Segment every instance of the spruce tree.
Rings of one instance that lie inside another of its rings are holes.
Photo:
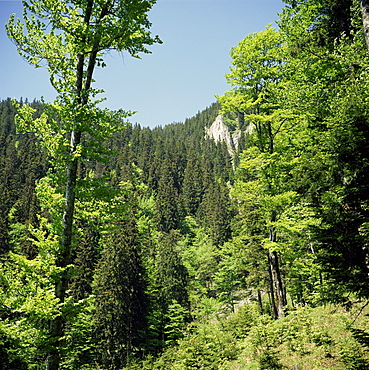
[[[145,278],[140,256],[139,246],[137,240],[137,232],[134,219],[123,221],[107,240],[102,255],[97,267],[93,292],[95,296],[95,310],[96,336],[98,343],[99,363],[105,369],[115,370],[125,366],[133,355],[141,351],[144,344],[146,325],[146,313]]]
[[[173,169],[173,164],[167,157],[162,164],[160,170],[160,177],[158,183],[158,187],[156,199],[156,219],[158,223],[160,230],[164,232],[168,232],[173,229],[177,229],[179,224],[179,218],[177,202],[178,200],[178,191],[175,186],[174,176]]]
[[[203,195],[204,195],[203,174],[201,170],[201,164],[197,154],[195,150],[191,150],[188,154],[187,164],[184,173],[184,177],[182,186],[180,199],[181,203],[186,215],[194,216],[196,213],[201,203]]]
[[[163,234],[155,259],[155,270],[153,276],[154,280],[150,287],[150,313],[149,317],[151,329],[149,333],[149,337],[152,350],[158,350],[169,341],[176,339],[172,332],[169,334],[173,328],[172,324],[176,321],[174,311],[181,316],[180,322],[187,321],[187,315],[189,308],[188,283],[188,272],[183,264],[178,245],[179,233],[177,230],[172,230],[167,234]]]
[[[226,242],[231,237],[230,227],[232,216],[231,203],[230,201],[229,190],[223,181],[219,180],[209,186],[205,194],[200,213],[203,225],[208,232],[215,246],[219,246]]]

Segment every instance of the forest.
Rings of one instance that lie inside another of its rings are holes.
[[[11,17],[5,28],[23,58],[37,68],[45,63],[58,98],[53,102],[4,99],[0,104],[0,370],[196,370],[366,370],[369,366],[369,2],[354,0],[284,0],[285,5],[275,25],[248,35],[230,50],[232,62],[226,78],[230,89],[191,119],[152,129],[130,123],[131,111],[101,109],[103,91],[93,87],[95,66],[105,67],[104,55],[112,50],[126,51],[134,58],[155,43],[161,43],[159,36],[151,36],[148,12],[156,1],[138,0],[26,0],[23,21]],[[224,133],[216,137],[213,121],[220,125]]]

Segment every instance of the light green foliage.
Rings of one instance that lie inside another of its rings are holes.
[[[236,46],[231,49],[232,67],[231,72],[226,75],[227,81],[233,88],[223,96],[219,98],[223,111],[228,112],[243,112],[250,114],[259,115],[261,107],[270,109],[272,107],[265,98],[265,94],[268,89],[270,84],[276,83],[281,77],[281,67],[282,57],[280,45],[282,40],[280,33],[272,27],[268,27],[263,31],[249,35]]]
[[[102,66],[106,66],[102,58],[104,51],[109,50],[127,51],[133,56],[138,57],[140,52],[148,53],[146,46],[160,41],[157,37],[152,38],[148,30],[151,25],[147,17],[147,13],[155,2],[143,0],[133,2],[124,0],[108,2],[104,0],[83,3],[76,1],[67,3],[56,0],[35,1],[31,0],[24,3],[24,23],[13,15],[7,25],[7,33],[17,44],[19,52],[29,63],[39,67],[44,61],[48,68],[51,82],[61,96],[73,96],[79,76],[74,72],[77,66],[76,61],[80,55],[93,56],[98,56],[96,61],[87,58],[86,63],[98,63]],[[91,90],[83,93],[90,94]]]
[[[218,297],[232,312],[239,300],[249,299],[250,295],[254,296],[258,291],[266,291],[268,286],[268,273],[265,267],[267,263],[267,256],[262,246],[262,237],[253,235],[251,231],[250,225],[242,225],[240,221],[237,226],[243,228],[236,231],[237,233],[230,242],[225,243],[222,247],[220,254],[220,260],[218,268],[215,275],[215,288],[217,289]]]
[[[187,238],[182,241],[181,246],[181,251],[183,258],[183,262],[189,274],[190,295],[190,299],[194,309],[197,307],[197,302],[204,296],[208,295],[215,288],[213,278],[218,268],[219,252],[212,242],[212,241],[203,228],[198,225],[193,217],[187,216],[184,221],[182,227],[186,230]]]
[[[177,347],[169,348],[149,369],[163,369],[168,367],[179,370],[192,369],[226,370],[226,363],[236,357],[237,349],[236,343],[230,334],[222,331],[218,326],[206,324],[198,325],[193,334],[187,335],[184,339],[179,341]]]
[[[152,38],[149,29],[151,25],[146,14],[156,1],[139,0],[135,1],[117,0],[112,1],[100,0],[75,1],[67,2],[56,0],[24,1],[23,20],[17,19],[12,14],[6,26],[8,35],[16,45],[21,56],[30,64],[39,67],[44,63],[47,67],[51,83],[58,94],[55,102],[46,104],[40,117],[35,117],[35,110],[27,105],[17,106],[18,112],[17,120],[18,130],[22,132],[33,132],[46,150],[52,168],[47,179],[39,183],[39,191],[43,212],[49,216],[43,223],[50,223],[49,227],[31,230],[41,257],[49,254],[58,272],[48,277],[48,283],[54,287],[53,298],[62,306],[70,304],[72,300],[67,291],[70,276],[77,231],[74,221],[75,216],[82,222],[104,226],[100,229],[109,229],[111,224],[116,222],[116,215],[127,211],[127,200],[118,186],[118,191],[107,189],[102,179],[97,179],[92,172],[85,176],[78,174],[79,163],[89,161],[104,161],[111,152],[105,148],[106,140],[126,126],[122,121],[133,113],[121,110],[112,111],[98,107],[101,101],[95,97],[103,91],[92,87],[94,70],[98,66],[106,66],[103,58],[105,53],[112,50],[127,51],[136,58],[141,52],[148,53],[146,46],[161,41],[156,37]],[[50,317],[50,348],[45,350],[48,355],[46,366],[52,370],[59,369],[66,324],[69,318],[67,310],[62,307],[58,314]],[[42,322],[37,325],[45,331],[46,323]],[[66,192],[63,198],[59,196],[59,192]],[[25,265],[33,263],[29,260]]]
[[[367,348],[360,346],[360,340],[355,339],[355,329],[351,333],[347,331],[347,326],[352,323],[355,312],[346,312],[341,308],[329,306],[315,308],[303,307],[289,313],[287,317],[277,321],[272,321],[269,317],[259,316],[254,320],[250,330],[245,337],[244,352],[239,358],[238,363],[245,364],[256,364],[258,369],[289,368],[299,363],[302,369],[306,367],[317,370],[324,369],[364,369],[367,364]],[[248,365],[240,369],[249,369]],[[365,320],[358,325],[365,325]],[[361,333],[361,329],[356,332]]]
[[[0,331],[9,338],[17,343],[17,347],[13,351],[11,355],[27,363],[31,368],[42,361],[43,357],[48,350],[49,339],[48,332],[46,325],[50,320],[59,314],[61,307],[54,294],[53,283],[54,276],[62,272],[60,268],[55,267],[53,256],[45,250],[32,260],[28,260],[25,256],[11,253],[3,263],[0,273],[0,304],[2,308],[7,310],[8,314],[3,316],[0,326]],[[49,245],[51,241],[45,243],[44,237],[41,243],[44,247]]]
[[[73,313],[69,319],[69,323],[66,331],[64,353],[63,360],[61,366],[64,369],[72,370],[93,369],[95,365],[91,365],[96,356],[96,341],[94,333],[96,323],[93,316],[94,310],[95,297],[90,296],[85,299],[78,301],[75,305]]]
[[[230,332],[238,339],[242,339],[246,338],[249,334],[251,329],[259,323],[260,310],[258,306],[254,303],[248,303],[238,307],[236,312],[229,316],[222,324],[225,330]]]
[[[248,147],[254,145],[262,152],[273,153],[275,136],[279,133],[287,120],[293,118],[281,106],[281,102],[276,99],[276,92],[280,87],[284,71],[285,64],[283,60],[284,56],[284,50],[283,37],[279,31],[269,26],[261,32],[248,35],[240,42],[238,46],[231,49],[232,65],[231,72],[225,76],[232,88],[219,98],[223,113],[239,112],[247,128],[248,138]]]
[[[164,327],[164,335],[166,339],[165,344],[166,346],[176,344],[178,340],[183,337],[183,333],[185,329],[186,325],[186,320],[188,316],[189,312],[183,307],[174,300],[169,306],[166,315],[166,320],[165,318],[166,323]]]
[[[335,212],[360,192],[358,169],[353,169],[352,163],[367,163],[366,156],[361,151],[367,136],[366,130],[367,114],[366,93],[362,89],[366,83],[367,63],[364,57],[366,53],[362,31],[358,26],[358,6],[352,7],[352,35],[346,35],[328,45],[322,38],[330,34],[322,29],[337,17],[343,16],[338,6],[312,0],[297,3],[284,9],[278,22],[281,28],[277,31],[270,27],[256,34],[249,35],[231,51],[232,61],[231,72],[225,76],[232,87],[225,95],[219,98],[223,112],[241,112],[248,123],[247,150],[241,155],[232,195],[238,202],[239,214],[236,219],[240,225],[235,227],[244,232],[248,228],[248,239],[256,234],[260,236],[258,242],[262,248],[282,257],[284,275],[288,284],[287,288],[293,296],[315,301],[319,294],[312,299],[311,292],[322,289],[322,280],[317,230],[321,230],[323,241],[325,230],[335,217]],[[364,200],[359,207],[364,221]],[[342,216],[343,222],[353,222],[349,217]]]
[[[94,101],[82,106],[75,103],[65,103],[55,102],[44,105],[44,111],[38,119],[33,116],[36,110],[27,105],[20,105],[15,103],[18,113],[16,117],[17,130],[20,132],[33,132],[40,141],[52,161],[53,165],[63,172],[62,170],[69,144],[67,134],[69,132],[77,129],[86,134],[88,138],[83,145],[79,145],[69,160],[77,159],[81,160],[104,161],[111,152],[111,151],[104,146],[107,138],[111,137],[113,133],[123,130],[125,127],[124,119],[132,115],[134,112],[126,112],[122,110],[114,111],[99,108]]]
[[[241,227],[242,232],[248,234],[248,239],[256,241],[259,245],[254,245],[254,253],[247,255],[252,259],[258,249],[262,249],[277,252],[283,255],[287,282],[295,282],[297,277],[303,276],[308,279],[307,273],[312,275],[316,280],[318,274],[317,269],[314,265],[315,258],[314,251],[314,243],[311,228],[320,226],[320,221],[313,208],[298,195],[295,191],[289,190],[286,181],[289,169],[293,167],[294,161],[290,162],[284,155],[277,153],[260,153],[259,148],[253,147],[244,152],[241,157],[237,179],[232,190],[232,196],[238,200],[239,216],[239,222],[245,225]],[[277,240],[271,240],[268,231],[271,227],[277,231]],[[249,262],[247,269],[260,270],[261,266]],[[259,236],[259,240],[254,236],[255,232]],[[291,289],[295,289],[291,284]]]
[[[299,363],[302,369],[308,368],[314,370],[343,370],[348,369],[362,370],[366,368],[368,359],[368,353],[366,332],[367,320],[364,315],[357,315],[363,303],[353,308],[351,312],[345,311],[342,307],[330,305],[316,308],[302,307],[289,313],[285,318],[276,321],[265,315],[260,315],[258,308],[255,304],[246,304],[230,317],[219,317],[215,321],[213,316],[210,322],[193,325],[184,335],[183,339],[179,340],[176,346],[167,348],[158,359],[149,359],[129,368],[150,370],[171,368],[181,370],[196,369],[239,370],[253,370],[288,369]],[[355,318],[357,319],[353,329],[352,325]]]
[[[36,248],[37,254],[35,258],[29,259],[21,254],[9,253],[0,271],[1,291],[0,305],[8,312],[1,324],[1,332],[17,343],[17,348],[12,351],[12,356],[27,363],[30,369],[35,368],[44,361],[46,355],[50,349],[50,340],[48,326],[50,321],[61,314],[68,319],[68,329],[65,340],[67,357],[65,363],[79,363],[76,357],[82,355],[90,344],[92,322],[87,310],[91,309],[91,297],[75,302],[69,296],[62,304],[55,294],[55,282],[63,273],[72,277],[75,273],[73,265],[68,265],[64,268],[56,266],[55,260],[59,250],[59,238],[58,233],[61,227],[60,216],[57,211],[63,196],[55,193],[55,188],[50,185],[50,177],[42,178],[37,187],[38,196],[43,211],[52,210],[50,214],[51,218],[39,217],[39,228],[28,224],[27,233],[29,240]],[[17,223],[13,229],[13,238],[17,239],[19,231]],[[69,365],[64,368],[79,368]]]
[[[233,253],[233,252],[237,253],[235,249],[231,249],[233,246],[226,242],[222,249],[221,258],[214,278],[215,282],[215,287],[217,291],[217,295],[219,300],[229,305],[232,310],[234,309],[234,303],[238,300],[235,296],[236,291],[241,288],[241,280],[245,279],[242,275],[241,269],[237,262],[237,257]]]
[[[288,35],[289,39],[287,41],[296,48],[302,45],[300,44],[307,40],[309,35],[309,31],[317,21],[317,15],[322,9],[322,3],[317,1],[302,1],[292,7],[284,7],[279,20],[277,22],[280,27],[283,31],[283,35]],[[322,13],[320,17],[324,17]]]
[[[66,369],[92,369],[100,357],[100,365],[111,368],[154,369],[266,370],[288,368],[300,363],[303,370],[361,370],[369,367],[367,320],[356,303],[349,302],[346,312],[340,307],[326,305],[328,298],[357,299],[342,293],[348,288],[368,297],[367,245],[369,238],[367,175],[369,164],[367,152],[369,111],[368,104],[369,79],[367,53],[360,23],[359,2],[355,2],[348,16],[339,9],[350,1],[323,0],[284,1],[292,5],[282,11],[278,30],[270,26],[260,32],[249,35],[231,50],[232,66],[226,77],[231,89],[219,98],[227,125],[244,131],[243,151],[235,161],[236,176],[223,173],[228,157],[210,143],[199,140],[212,114],[203,115],[195,131],[189,122],[152,131],[129,126],[124,122],[133,112],[100,109],[99,90],[92,87],[94,67],[105,67],[104,55],[109,50],[126,50],[134,57],[159,40],[150,36],[147,12],[156,1],[101,0],[85,1],[30,0],[25,4],[24,21],[11,19],[6,28],[24,58],[37,67],[45,64],[49,70],[51,83],[58,92],[57,101],[45,105],[41,115],[27,105],[18,104],[18,132],[34,132],[49,156],[52,172],[36,183],[42,216],[37,227],[14,223],[17,205],[10,211],[10,246],[17,252],[26,237],[33,246],[37,254],[30,260],[20,253],[10,253],[5,260],[0,275],[1,340],[12,345],[5,352],[10,359],[19,359],[33,369],[42,364],[51,347],[59,346],[61,357],[60,366]],[[112,240],[105,246],[95,278],[95,291],[101,298],[84,296],[80,301],[64,288],[55,293],[58,283],[74,277],[73,254],[87,229],[92,231],[91,253],[100,254],[104,241],[121,232],[121,246]],[[62,215],[65,210],[64,185],[75,180],[73,212],[78,222],[73,225],[70,245],[63,244],[67,234]],[[137,230],[129,241],[126,224],[129,209],[137,211]],[[66,329],[52,335],[61,341],[51,341],[47,326],[61,318]],[[142,351],[158,356],[131,363],[131,357]],[[118,164],[107,162],[112,149],[120,150]],[[228,194],[228,188],[237,213],[232,221],[232,235],[229,226],[232,215]],[[336,25],[346,15],[350,24],[347,32]],[[97,320],[99,324],[99,350],[94,341]],[[186,136],[186,144],[179,144],[175,132]],[[109,163],[107,171],[99,164],[94,168],[94,161]],[[132,137],[121,132],[124,128],[131,130]],[[72,163],[76,174],[69,177]],[[283,301],[285,291],[288,295],[288,303]],[[119,147],[120,138],[124,143],[124,150]],[[264,313],[272,313],[275,321]]]
[[[84,178],[78,181],[77,196],[81,201],[76,201],[76,213],[81,220],[85,220],[93,225],[95,222],[95,228],[99,230],[102,233],[108,233],[116,228],[116,224],[122,217],[126,217],[131,207],[127,200],[130,196],[131,193],[126,183],[120,183],[115,186],[109,185],[103,177],[97,178],[94,173],[91,173]]]

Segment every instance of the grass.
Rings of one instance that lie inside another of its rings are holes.
[[[252,327],[248,336],[244,338],[243,351],[239,355],[237,361],[230,363],[228,369],[236,370],[257,369],[290,369],[298,363],[301,370],[364,370],[369,369],[369,351],[368,310],[360,311],[363,304],[357,303],[348,311],[341,306],[331,305],[316,308],[304,307],[290,312],[285,318],[275,321],[265,319],[261,320]]]
[[[146,370],[162,369],[181,370],[199,369],[210,370],[288,370],[299,364],[301,370],[369,370],[369,305],[362,309],[366,302],[357,302],[348,310],[343,307],[330,304],[323,307],[302,307],[298,309],[290,310],[285,318],[275,321],[265,315],[260,315],[256,306],[252,304],[245,305],[226,319],[212,320],[208,322],[199,323],[186,332],[184,338],[180,340],[176,346],[171,346],[157,359],[140,363],[137,369]]]

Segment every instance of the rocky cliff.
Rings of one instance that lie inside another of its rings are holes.
[[[205,128],[205,138],[212,139],[216,142],[225,142],[227,146],[229,154],[234,157],[235,152],[238,148],[238,144],[241,134],[240,129],[231,135],[228,126],[225,125],[222,118],[222,115],[218,115],[214,121],[209,128]]]

